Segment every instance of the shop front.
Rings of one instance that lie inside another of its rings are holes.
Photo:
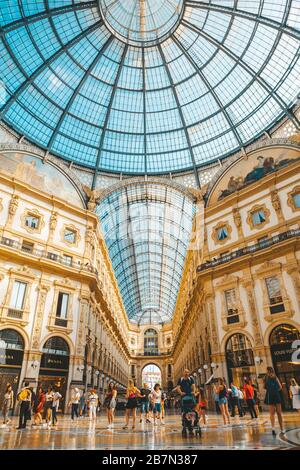
[[[232,381],[235,385],[240,386],[244,384],[245,379],[250,378],[255,382],[257,381],[256,374],[256,370],[254,361],[254,357],[252,347],[249,339],[245,335],[240,333],[236,333],[229,338],[226,344],[226,360],[228,375],[229,385]]]
[[[15,399],[16,397],[18,389],[21,371],[24,353],[24,341],[21,335],[16,330],[10,329],[5,329],[0,331],[0,409],[2,409],[3,399],[6,387],[9,382],[12,386]]]
[[[292,347],[292,343],[300,337],[299,331],[294,326],[287,324],[281,324],[274,328],[271,333],[269,339],[273,365],[275,372],[282,384],[283,407],[286,411],[292,409],[292,402],[289,396],[290,379],[295,378],[298,384],[300,381],[300,364],[293,361],[292,356],[295,351]]]
[[[50,385],[62,395],[62,399],[60,401],[60,411],[64,411],[68,380],[69,362],[70,354],[67,342],[62,337],[52,337],[44,344],[39,375],[38,383],[45,391]]]

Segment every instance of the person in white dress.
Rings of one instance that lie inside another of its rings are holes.
[[[293,377],[290,381],[290,386],[289,391],[290,397],[292,400],[292,406],[294,410],[295,408],[300,415],[300,386],[299,386],[294,378]]]
[[[92,389],[90,393],[88,401],[89,403],[89,418],[93,420],[95,420],[97,416],[96,417],[96,413],[98,405],[98,399],[99,401],[98,395],[96,392],[96,390]]]

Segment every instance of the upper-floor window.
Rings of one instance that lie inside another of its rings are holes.
[[[58,297],[56,312],[56,317],[63,319],[67,319],[68,308],[69,298],[69,294],[61,292],[59,292]]]
[[[223,226],[217,229],[217,239],[220,241],[222,241],[228,238],[228,230],[227,226]]]
[[[10,303],[10,307],[18,310],[22,310],[24,306],[25,295],[26,291],[27,283],[19,281],[15,281],[13,285],[12,293]]]
[[[270,304],[276,304],[282,302],[282,299],[280,285],[279,279],[275,276],[265,278],[269,298]]]
[[[156,330],[152,329],[147,329],[144,334],[144,355],[158,355],[158,334]]]
[[[253,225],[259,225],[265,222],[266,220],[266,215],[264,210],[263,209],[259,209],[259,210],[253,212],[252,215],[252,219]]]
[[[293,199],[294,207],[298,209],[299,207],[300,209],[300,192],[298,193],[293,194]]]
[[[282,297],[280,283],[280,282],[277,276],[272,276],[265,279],[268,295],[269,299],[270,311],[271,314],[283,312],[285,310]]]
[[[76,242],[76,235],[77,235],[76,231],[69,228],[66,228],[64,232],[64,240],[68,242],[69,243],[75,244]]]
[[[229,289],[224,292],[226,306],[227,314],[228,317],[227,322],[228,324],[235,323],[239,321],[238,311],[237,298],[236,293],[236,289],[232,288],[233,289]]]
[[[33,229],[39,230],[40,221],[40,217],[38,217],[35,215],[28,213],[25,218],[25,224],[28,228]]]

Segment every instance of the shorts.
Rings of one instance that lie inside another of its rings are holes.
[[[219,402],[218,400],[219,405],[226,405],[227,403],[227,398],[225,397],[221,398],[219,398]]]
[[[135,398],[129,398],[127,402],[126,407],[128,409],[133,409],[137,408],[137,399]]]
[[[149,401],[145,402],[141,402],[140,407],[141,414],[142,413],[148,413],[149,411]]]
[[[159,403],[155,403],[154,406],[154,412],[157,413],[161,413],[161,404]]]

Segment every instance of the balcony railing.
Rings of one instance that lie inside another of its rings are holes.
[[[7,317],[9,317],[17,319],[22,319],[23,315],[23,310],[16,309],[10,308],[9,308],[7,312]]]
[[[67,319],[64,319],[57,317],[55,319],[55,325],[58,326],[63,327],[67,327],[68,321]]]
[[[226,255],[221,256],[213,259],[202,264],[197,267],[197,271],[198,273],[203,271],[226,263],[233,260],[259,251],[277,244],[283,241],[290,239],[295,238],[300,236],[300,229],[293,229],[268,238],[270,239],[263,240],[253,245],[242,248],[234,251]]]
[[[53,261],[62,265],[73,268],[81,270],[95,274],[99,274],[98,273],[97,269],[88,263],[75,262],[57,254],[40,249],[32,249],[29,253],[28,247],[17,241],[6,237],[0,237],[0,244],[18,251],[26,253],[37,258],[42,258]]]

